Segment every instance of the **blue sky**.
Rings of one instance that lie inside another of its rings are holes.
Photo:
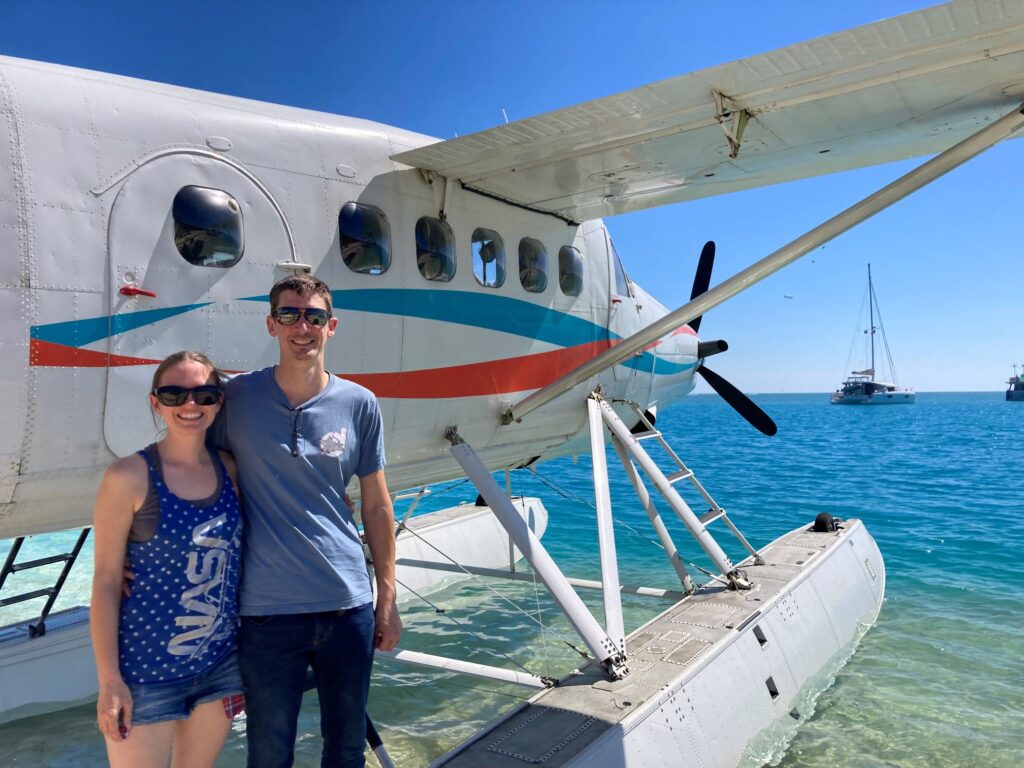
[[[930,5],[912,0],[866,0],[857,3],[669,1],[639,2],[627,12],[623,2],[397,2],[252,2],[98,3],[0,0],[0,54],[55,62],[379,121],[443,138],[470,133],[509,120],[519,119]],[[843,378],[863,296],[867,264],[870,260],[900,383],[925,391],[1001,389],[1013,363],[1024,363],[1024,273],[1014,223],[1021,218],[1018,189],[1024,142],[1010,140],[706,315],[701,332],[730,341],[731,350],[712,366],[748,393],[831,391]],[[911,161],[615,217],[607,223],[629,274],[671,308],[687,301],[697,256],[707,238],[718,244],[716,284],[914,167]]]

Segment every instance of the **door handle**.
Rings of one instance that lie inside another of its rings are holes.
[[[137,296],[139,295],[154,298],[158,295],[153,291],[148,290],[129,285],[124,285],[119,290],[119,294],[126,296]]]

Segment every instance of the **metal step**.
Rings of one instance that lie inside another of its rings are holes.
[[[702,524],[707,525],[723,517],[726,517],[726,513],[724,509],[719,508],[710,510],[699,518]]]
[[[661,432],[656,430],[650,430],[644,432],[638,433],[634,433],[633,436],[637,441],[642,441],[663,436]]]

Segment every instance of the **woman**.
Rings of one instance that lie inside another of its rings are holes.
[[[156,443],[111,465],[103,477],[94,509],[95,559],[91,614],[91,629],[99,679],[98,723],[105,738],[110,765],[115,766],[212,766],[224,743],[243,690],[235,654],[241,527],[234,461],[229,454],[206,448],[205,437],[224,401],[218,370],[203,353],[180,351],[164,360],[155,371],[149,400],[153,410],[166,424],[166,434]],[[122,573],[127,558],[135,575],[130,596],[122,601]]]

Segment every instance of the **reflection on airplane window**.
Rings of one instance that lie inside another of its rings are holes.
[[[505,262],[505,252],[502,239],[496,232],[478,227],[472,234],[472,255],[474,276],[481,285],[489,287],[499,287],[504,283],[506,271]]]
[[[390,239],[388,226],[384,214],[376,208],[348,201],[341,209],[339,216],[341,255],[344,262],[351,270],[360,273],[378,275],[386,271],[390,265]]]
[[[539,293],[544,291],[547,286],[547,256],[545,248],[538,240],[531,238],[523,238],[519,245],[519,270],[521,283],[527,291]]]
[[[437,218],[423,217],[416,222],[415,232],[417,259],[417,265],[422,275],[428,280],[446,282],[452,279],[456,270],[452,233],[447,224]]]
[[[241,258],[244,248],[242,215],[240,207],[235,199],[224,191],[196,186],[186,186],[181,189],[174,198],[172,209],[174,224],[174,240],[178,251],[190,263],[198,266],[224,268],[230,267]]]
[[[559,251],[559,285],[562,292],[569,296],[579,296],[583,287],[583,257],[579,250],[571,246],[563,246]]]
[[[611,252],[615,277],[615,294],[622,296],[633,296],[632,288],[629,280],[625,273],[620,259],[613,243],[609,238],[609,244]]]

